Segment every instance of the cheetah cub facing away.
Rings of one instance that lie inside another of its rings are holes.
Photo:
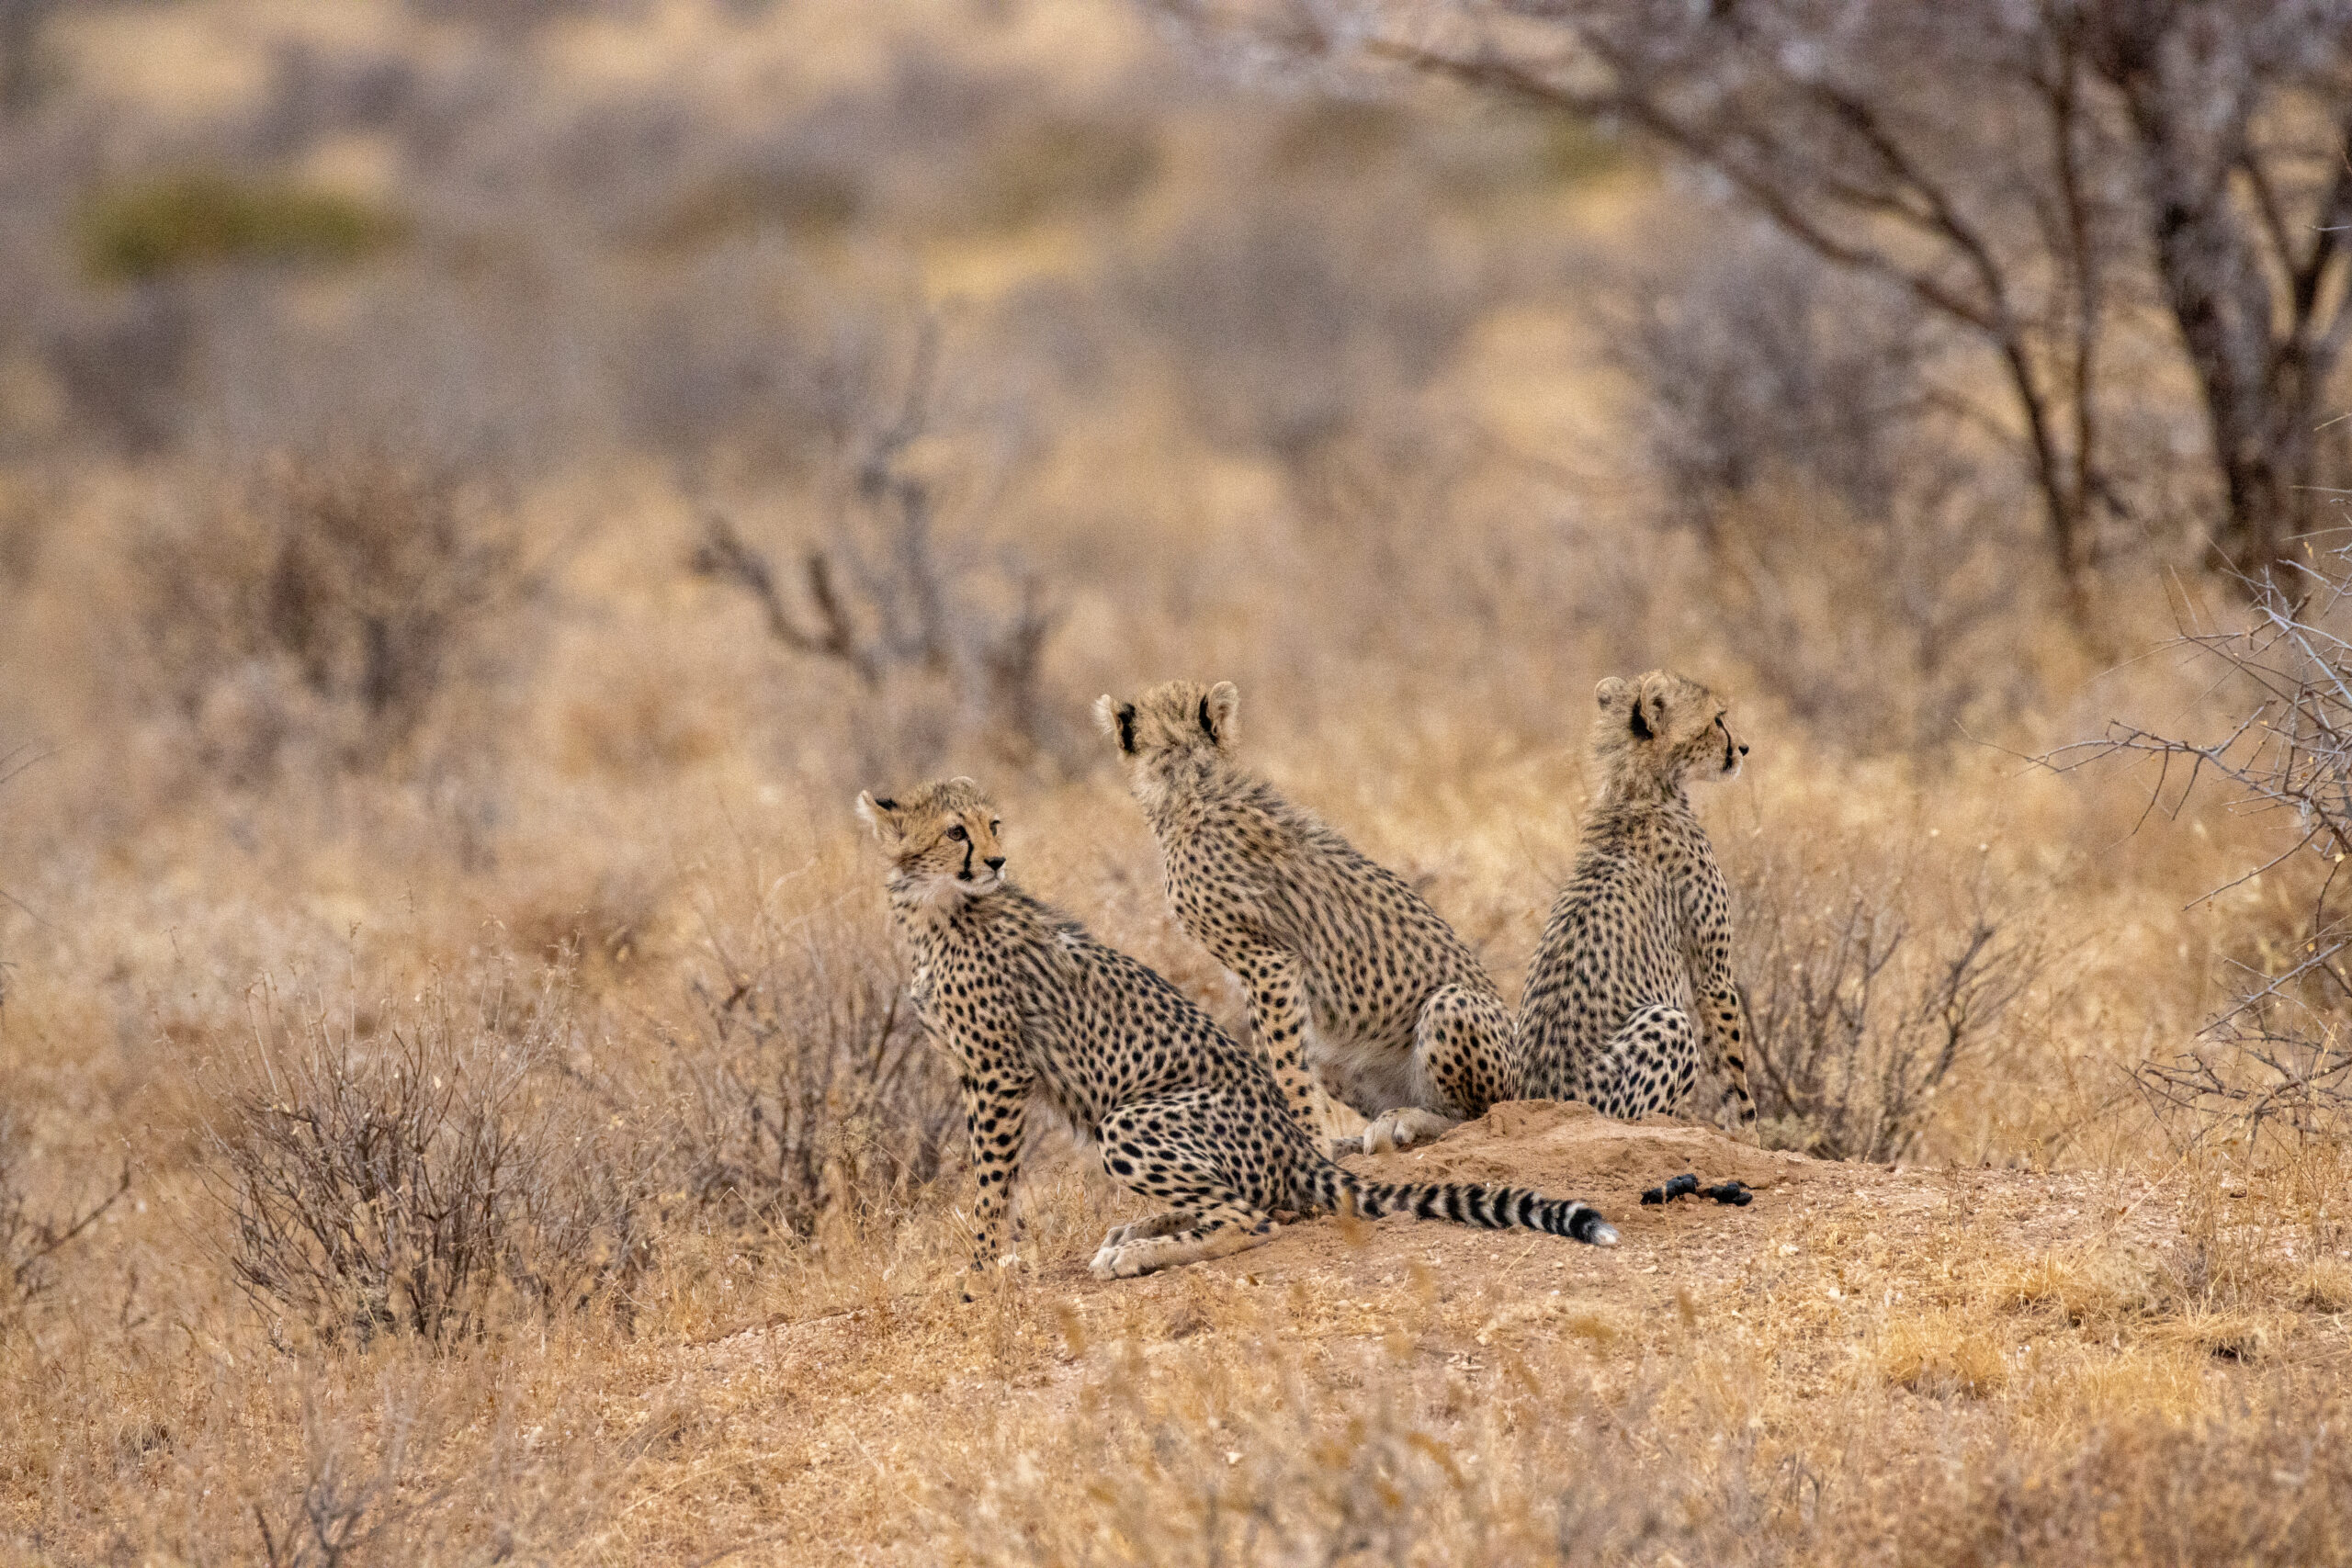
[[[1168,897],[1185,928],[1246,986],[1252,1026],[1304,1126],[1321,1135],[1316,1083],[1373,1122],[1360,1142],[1343,1140],[1337,1151],[1381,1152],[1428,1141],[1514,1094],[1500,1077],[1511,1038],[1510,1012],[1481,965],[1445,920],[1396,874],[1364,857],[1337,832],[1237,764],[1232,755],[1239,694],[1233,684],[1169,682],[1131,703],[1099,698],[1096,719],[1115,743],[1162,852]]]
[[[953,779],[892,800],[861,794],[856,807],[889,857],[888,895],[893,925],[912,964],[911,995],[927,1031],[957,1062],[978,1187],[975,1269],[998,1258],[1030,1098],[1043,1095],[1098,1145],[1105,1170],[1128,1188],[1172,1207],[1159,1217],[1111,1229],[1091,1265],[1096,1278],[1127,1277],[1257,1247],[1272,1237],[1272,1211],[1313,1212],[1350,1207],[1366,1217],[1398,1212],[1492,1229],[1526,1228],[1610,1246],[1618,1235],[1590,1206],[1508,1188],[1470,1185],[1389,1185],[1363,1181],[1326,1159],[1291,1116],[1271,1070],[1152,969],[1097,942],[1079,924],[1018,889],[1004,877],[997,813],[971,780]]]
[[[1615,676],[1600,682],[1590,747],[1600,790],[1587,813],[1573,875],[1551,909],[1526,985],[1514,1049],[1521,1095],[1530,1098],[1577,1099],[1610,1115],[1630,1118],[1680,1110],[1704,1061],[1721,1078],[1723,1110],[1745,1128],[1756,1121],[1746,1072],[1747,1015],[1730,964],[1729,899],[1724,880],[1686,793],[1689,781],[1736,778],[1748,748],[1728,729],[1725,705],[1704,686],[1669,672],[1654,671],[1629,681]]]

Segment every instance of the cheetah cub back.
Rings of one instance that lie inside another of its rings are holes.
[[[1728,728],[1726,705],[1703,684],[1657,670],[1630,681],[1614,677],[1600,682],[1589,746],[1600,789],[1583,820],[1581,843],[1570,881],[1554,904],[1526,982],[1513,1055],[1521,1090],[1528,1098],[1574,1098],[1620,1118],[1678,1111],[1685,1104],[1703,1066],[1712,1070],[1722,1094],[1718,1111],[1744,1128],[1756,1120],[1744,1063],[1749,1027],[1732,967],[1729,897],[1712,847],[1688,800],[1688,783],[1736,778],[1748,749]]]
[[[1374,1153],[1428,1140],[1510,1095],[1504,1078],[1512,1021],[1498,989],[1455,931],[1401,878],[1359,853],[1342,836],[1240,765],[1233,754],[1239,694],[1231,682],[1207,686],[1179,681],[1157,686],[1132,702],[1099,698],[1095,716],[1114,741],[1163,854],[1166,892],[1183,926],[1245,985],[1253,1031],[1304,1126],[1324,1135],[1317,1087],[1373,1121],[1359,1146]]]
[[[1266,1060],[1237,1043],[1167,980],[1006,880],[998,813],[972,781],[955,778],[893,799],[861,795],[856,807],[888,855],[890,919],[912,966],[911,995],[929,1036],[956,1061],[978,1182],[974,1269],[997,1264],[1032,1098],[1048,1099],[1098,1147],[1106,1172],[1126,1187],[1170,1207],[1156,1218],[1112,1228],[1091,1265],[1097,1278],[1126,1277],[1246,1249],[1271,1239],[1273,1212],[1316,1213],[1348,1207],[1369,1218],[1397,1212],[1492,1229],[1524,1228],[1610,1246],[1617,1235],[1590,1206],[1505,1187],[1367,1183],[1330,1162],[1293,1119]]]

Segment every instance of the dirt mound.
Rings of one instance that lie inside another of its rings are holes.
[[[1479,1183],[1532,1189],[1546,1196],[1589,1201],[1619,1231],[1623,1246],[1609,1250],[1393,1214],[1368,1224],[1325,1214],[1280,1224],[1272,1242],[1231,1257],[1139,1280],[1098,1282],[1086,1272],[1093,1238],[1025,1252],[1038,1281],[1084,1301],[1157,1297],[1191,1278],[1329,1278],[1385,1272],[1408,1257],[1456,1270],[1464,1280],[1478,1280],[1498,1247],[1515,1251],[1531,1240],[1560,1267],[1573,1259],[1593,1284],[1615,1280],[1656,1260],[1661,1246],[1672,1249],[1677,1271],[1685,1281],[1738,1266],[1767,1236],[1819,1203],[1837,1204],[1868,1190],[1879,1203],[1904,1204],[1897,1191],[1907,1179],[1886,1168],[1834,1163],[1748,1146],[1711,1127],[1661,1116],[1634,1122],[1610,1119],[1579,1103],[1531,1100],[1500,1104],[1427,1146],[1383,1156],[1350,1156],[1341,1163],[1359,1177],[1391,1183]],[[1751,1204],[1733,1208],[1690,1195],[1668,1205],[1643,1205],[1640,1194],[1687,1171],[1707,1185],[1736,1179],[1755,1191]],[[1047,1156],[1055,1168],[1093,1170],[1094,1155],[1074,1145]]]
[[[1580,1199],[1604,1208],[1638,1204],[1638,1193],[1685,1171],[1697,1175],[1705,1185],[1734,1178],[1760,1192],[1829,1168],[1823,1162],[1753,1148],[1710,1128],[1659,1116],[1633,1123],[1610,1119],[1579,1103],[1518,1101],[1499,1105],[1426,1148],[1348,1161],[1351,1170],[1380,1180],[1498,1183],[1540,1189],[1548,1195]]]

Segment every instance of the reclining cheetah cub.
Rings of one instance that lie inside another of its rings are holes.
[[[1370,1218],[1396,1212],[1495,1229],[1527,1228],[1610,1246],[1618,1236],[1592,1207],[1514,1189],[1472,1185],[1389,1185],[1363,1181],[1326,1159],[1291,1116],[1265,1060],[1238,1044],[1155,971],[1092,939],[1080,926],[1013,886],[1003,875],[997,814],[972,781],[955,778],[894,800],[861,795],[856,805],[892,862],[888,886],[893,923],[913,963],[912,995],[927,1029],[957,1060],[978,1185],[975,1269],[997,1258],[1031,1095],[1044,1095],[1098,1144],[1106,1171],[1130,1189],[1173,1206],[1161,1217],[1113,1228],[1091,1264],[1097,1278],[1125,1277],[1250,1248],[1271,1238],[1272,1211],[1316,1212],[1348,1206]]]
[[[1553,907],[1526,982],[1514,1053],[1521,1095],[1531,1098],[1577,1099],[1620,1118],[1677,1111],[1690,1095],[1703,1059],[1721,1077],[1724,1108],[1745,1127],[1756,1120],[1745,1066],[1747,1015],[1730,964],[1729,899],[1724,877],[1685,793],[1689,780],[1730,780],[1748,750],[1727,728],[1725,705],[1704,686],[1664,671],[1600,682],[1590,746],[1600,790],[1587,812],[1572,878]]]
[[[1397,875],[1363,856],[1331,828],[1293,805],[1232,759],[1238,694],[1233,683],[1159,685],[1133,703],[1099,698],[1095,716],[1115,742],[1162,852],[1168,896],[1184,927],[1245,984],[1254,1032],[1309,1135],[1323,1135],[1314,1083],[1373,1121],[1361,1141],[1342,1140],[1334,1152],[1380,1152],[1429,1140],[1511,1094],[1498,1077],[1511,1041],[1511,1017],[1497,988],[1451,927]]]

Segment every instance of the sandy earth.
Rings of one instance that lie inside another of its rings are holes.
[[[1065,1420],[1080,1386],[1136,1344],[1155,1363],[1210,1370],[1273,1341],[1296,1350],[1311,1377],[1353,1387],[1351,1358],[1373,1350],[1454,1375],[1476,1395],[1506,1348],[1568,1376],[1591,1377],[1596,1346],[1618,1357],[1663,1325],[1741,1337],[1769,1327],[1770,1376],[1799,1401],[1831,1389],[1887,1316],[1949,1288],[1956,1269],[1995,1256],[2021,1261],[2069,1242],[2160,1246],[2175,1218],[2145,1188],[2108,1176],[1866,1167],[1756,1151],[1708,1129],[1663,1120],[1623,1124],[1569,1104],[1506,1104],[1424,1150],[1349,1159],[1351,1169],[1385,1179],[1508,1181],[1595,1202],[1622,1232],[1617,1248],[1395,1218],[1366,1224],[1324,1218],[1283,1227],[1273,1243],[1250,1252],[1131,1281],[1096,1282],[1084,1269],[1091,1243],[1050,1258],[992,1300],[962,1307],[893,1298],[818,1318],[782,1322],[664,1353],[668,1370],[643,1396],[690,1413],[679,1419],[721,1423],[744,1454],[734,1504],[785,1525],[743,1545],[746,1561],[922,1557],[920,1528],[893,1552],[876,1548],[876,1522],[919,1510],[926,1452]],[[1664,1208],[1641,1205],[1640,1191],[1686,1170],[1711,1183],[1736,1176],[1757,1193],[1746,1208],[1686,1198]]]

